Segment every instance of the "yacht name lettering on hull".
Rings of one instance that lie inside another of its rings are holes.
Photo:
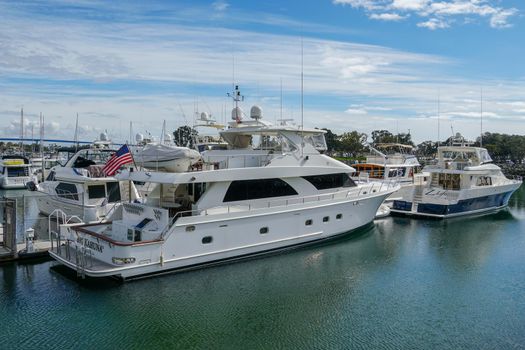
[[[92,241],[82,237],[78,237],[77,239],[77,243],[82,245],[85,247],[99,252],[102,253],[103,251],[104,246]]]

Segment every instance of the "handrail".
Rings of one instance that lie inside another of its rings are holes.
[[[329,193],[284,199],[277,199],[260,204],[262,205],[253,206],[252,204],[242,205],[244,204],[226,206],[227,213],[230,213],[232,208],[238,208],[243,207],[247,208],[246,211],[258,210],[279,207],[286,207],[292,205],[303,204],[307,202],[317,202],[327,200],[332,200],[339,196],[341,199],[356,198],[383,191],[387,191],[398,186],[398,182],[395,178],[390,180],[379,182],[373,182],[366,186],[357,186],[361,189],[357,192],[355,186],[348,190]],[[190,210],[177,212],[171,219],[169,223],[161,234],[162,238],[178,219],[184,216],[209,215],[209,210],[216,208],[210,208],[208,209]],[[272,203],[284,203],[285,204],[277,205],[272,205]]]

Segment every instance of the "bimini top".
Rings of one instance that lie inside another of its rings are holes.
[[[443,146],[438,148],[438,165],[442,165],[446,162],[462,163],[466,163],[470,166],[476,166],[493,162],[488,152],[485,148],[466,146]]]

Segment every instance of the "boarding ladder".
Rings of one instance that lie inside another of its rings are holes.
[[[60,232],[60,224],[82,223],[82,220],[77,216],[68,216],[62,209],[56,209],[48,216],[48,227],[49,239],[51,243],[51,251],[71,262],[72,262],[72,256],[71,243],[75,242],[68,238],[62,238]],[[74,256],[77,275],[79,277],[85,278],[85,269],[88,265],[92,266],[93,261],[92,257],[92,253],[90,249],[85,247],[80,248],[76,247]]]

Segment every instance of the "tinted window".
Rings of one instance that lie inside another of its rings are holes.
[[[281,179],[274,179],[248,180],[233,181],[229,187],[224,198],[224,202],[247,200],[285,196],[297,195],[297,192],[287,183]]]
[[[15,177],[26,176],[26,172],[25,167],[7,167],[8,178],[9,177]]]
[[[109,203],[117,202],[121,200],[121,196],[119,184],[118,182],[109,182],[105,185],[107,186],[107,191],[108,199]]]
[[[61,197],[69,199],[78,200],[78,197],[76,185],[68,183],[59,183],[56,187],[56,192],[59,197]]]
[[[352,187],[356,186],[352,179],[345,173],[341,173],[337,174],[332,174],[320,175],[308,176],[302,177],[316,187],[316,189],[321,190],[342,187]]]
[[[88,194],[90,199],[105,198],[106,196],[105,190],[105,186],[103,185],[91,185],[89,186],[88,187]]]

